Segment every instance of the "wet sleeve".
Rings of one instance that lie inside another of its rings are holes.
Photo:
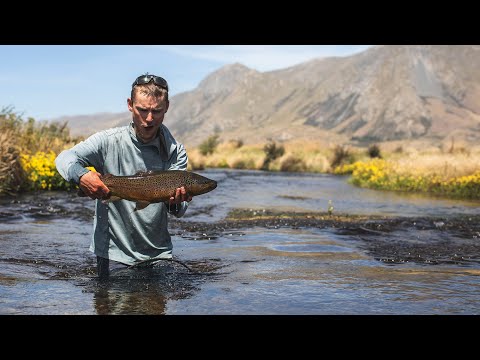
[[[66,180],[78,184],[80,177],[89,171],[86,167],[93,166],[96,170],[102,172],[104,160],[103,153],[103,149],[105,144],[106,136],[102,133],[98,133],[91,136],[68,150],[65,150],[60,153],[55,160],[56,167],[61,176]]]

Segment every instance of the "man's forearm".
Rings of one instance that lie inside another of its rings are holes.
[[[84,165],[82,165],[78,158],[73,151],[69,150],[65,150],[59,154],[55,160],[56,167],[60,174],[64,179],[68,181],[72,181],[78,185],[80,177],[89,171]]]

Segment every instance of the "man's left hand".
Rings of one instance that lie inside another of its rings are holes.
[[[186,191],[184,187],[183,186],[181,187],[176,189],[175,194],[175,196],[170,197],[169,202],[170,205],[176,204],[180,204],[181,202],[186,201],[190,202],[192,200],[192,196],[189,195]]]

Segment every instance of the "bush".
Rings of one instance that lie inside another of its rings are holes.
[[[270,141],[265,145],[263,150],[264,150],[266,156],[264,160],[263,164],[261,168],[263,170],[268,170],[270,162],[284,155],[285,151],[285,147],[281,145],[277,147],[276,143],[274,141]]]
[[[301,172],[306,171],[306,165],[303,160],[293,155],[291,155],[282,161],[280,169],[281,171],[292,172]]]
[[[330,163],[331,168],[334,169],[338,166],[339,166],[345,163],[349,163],[352,161],[353,157],[347,147],[339,145],[338,145],[334,148],[334,152],[333,157]]]
[[[202,155],[205,156],[214,152],[219,143],[219,135],[217,134],[213,134],[215,135],[212,135],[199,145],[199,150]]]
[[[233,147],[237,149],[242,147],[244,143],[243,142],[241,139],[236,139],[238,140],[231,140],[230,142],[233,146]]]
[[[247,163],[242,159],[236,159],[231,165],[232,168],[237,169],[247,169]]]
[[[54,162],[56,156],[54,152],[52,151],[47,153],[43,152],[38,152],[33,155],[21,155],[21,159],[20,162],[28,177],[28,190],[66,190],[73,189],[74,185],[64,180],[58,172]],[[89,168],[93,171],[95,169]]]
[[[378,145],[376,144],[374,144],[370,146],[369,147],[367,151],[367,152],[370,158],[382,158],[380,149]]]
[[[64,149],[72,146],[83,139],[81,137],[75,138],[70,137],[69,130],[66,122],[62,124],[53,122],[37,122],[31,117],[25,122],[20,115],[14,112],[12,107],[0,109],[0,193],[14,193],[26,189],[36,190],[41,189],[69,189],[71,185],[63,180],[57,171],[54,162],[55,155]]]
[[[0,133],[0,194],[4,193],[11,194],[20,191],[21,188],[26,176],[20,164],[20,154],[18,149],[15,144],[13,132],[11,130]]]

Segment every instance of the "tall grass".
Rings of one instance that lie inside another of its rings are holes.
[[[15,135],[12,130],[5,130],[0,133],[0,194],[4,193],[11,194],[18,192],[21,188],[26,176],[24,171],[20,164],[20,151],[14,140]]]
[[[24,120],[20,114],[16,113],[12,107],[0,109],[0,194],[5,193],[12,194],[23,190],[38,189],[66,189],[72,186],[65,182],[57,172],[53,161],[56,155],[61,151],[72,146],[83,139],[79,137],[71,137],[66,123],[50,122],[37,122],[32,118]]]

